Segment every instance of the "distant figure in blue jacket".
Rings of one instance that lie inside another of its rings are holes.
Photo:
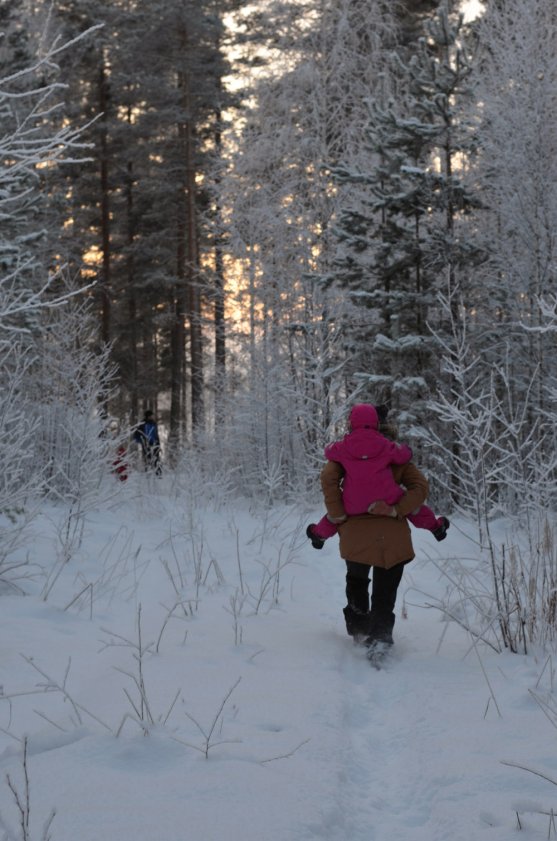
[[[157,475],[161,475],[161,468],[160,459],[161,451],[157,423],[151,410],[145,412],[143,422],[138,425],[134,433],[134,440],[141,445],[145,470],[154,470]]]

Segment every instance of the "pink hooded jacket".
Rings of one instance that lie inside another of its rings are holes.
[[[407,445],[390,441],[378,432],[378,417],[374,406],[370,404],[357,404],[352,408],[349,419],[350,431],[342,440],[325,446],[325,455],[327,459],[341,464],[344,469],[343,489],[342,491],[345,510],[348,516],[366,513],[370,504],[383,499],[388,505],[394,505],[403,497],[404,490],[394,481],[391,465],[404,465],[412,459],[412,449]]]

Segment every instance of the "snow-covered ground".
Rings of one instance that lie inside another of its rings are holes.
[[[45,601],[45,577],[26,583],[27,597],[3,592],[0,602],[0,807],[6,839],[38,839],[53,808],[57,810],[49,831],[53,841],[255,841],[507,841],[516,834],[527,841],[553,835],[551,808],[557,809],[557,789],[539,773],[557,781],[557,732],[535,697],[552,705],[555,684],[551,654],[500,655],[472,641],[458,625],[445,623],[430,604],[446,587],[438,562],[472,556],[477,551],[471,524],[455,520],[446,541],[438,544],[428,532],[413,530],[418,559],[406,569],[397,605],[396,646],[384,670],[373,670],[343,629],[344,575],[335,537],[318,553],[308,543],[303,530],[321,511],[279,508],[263,513],[240,501],[214,506],[176,491],[165,478],[148,493],[135,476],[105,508],[88,514],[83,544],[67,564],[57,568],[64,511],[52,508],[35,523],[28,555],[51,575]],[[22,755],[25,735],[30,792],[29,834],[24,836],[12,786],[26,810]]]

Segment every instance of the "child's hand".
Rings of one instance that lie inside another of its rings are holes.
[[[332,524],[336,525],[340,525],[344,523],[348,518],[346,514],[343,515],[339,517],[332,517],[328,514],[327,513],[327,518]]]
[[[397,513],[395,507],[389,505],[382,500],[378,501],[369,505],[368,509],[368,513],[378,516],[396,517]]]

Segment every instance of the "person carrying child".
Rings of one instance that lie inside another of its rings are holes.
[[[342,491],[345,514],[342,518],[334,519],[327,514],[317,523],[308,525],[306,533],[314,548],[322,549],[326,539],[337,533],[339,527],[349,516],[372,514],[397,517],[396,505],[403,498],[404,490],[393,478],[392,466],[408,464],[412,459],[412,450],[406,443],[399,444],[381,434],[379,430],[380,423],[385,423],[388,411],[385,405],[376,406],[361,403],[354,406],[349,414],[349,431],[341,440],[325,446],[325,458],[341,465],[344,472]],[[428,505],[422,504],[419,508],[407,515],[407,519],[416,527],[431,531],[438,541],[445,539],[450,523],[446,516],[437,517]]]

